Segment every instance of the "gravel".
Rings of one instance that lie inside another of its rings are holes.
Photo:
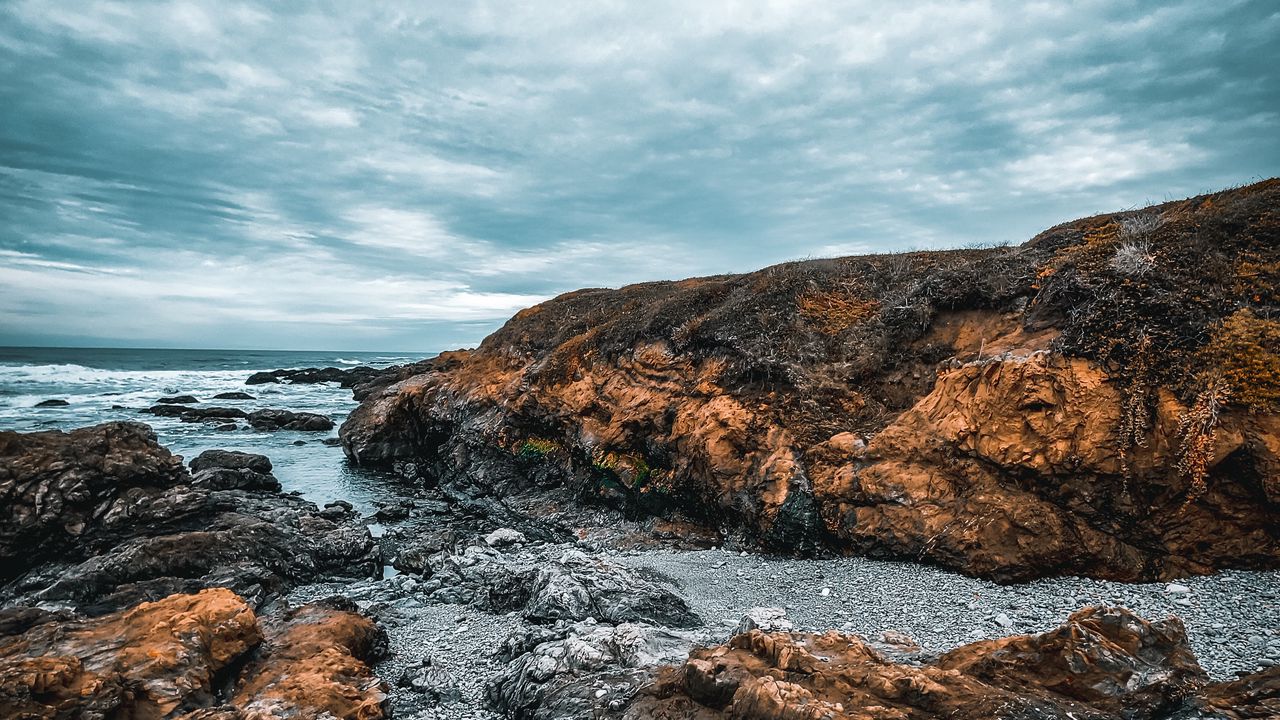
[[[1185,623],[1193,649],[1206,671],[1217,680],[1280,663],[1280,572],[1228,571],[1166,583],[1132,584],[1077,578],[1056,578],[1007,587],[928,566],[860,558],[806,560],[764,556],[717,549],[700,551],[643,550],[599,553],[604,558],[633,569],[649,579],[670,583],[706,624],[695,633],[706,643],[719,643],[731,636],[752,608],[781,607],[797,632],[837,629],[875,639],[888,630],[908,636],[927,651],[940,652],[977,640],[1050,630],[1061,624],[1071,612],[1092,604],[1122,605],[1151,620],[1177,614]],[[484,683],[502,668],[493,655],[507,637],[526,623],[517,613],[497,615],[465,606],[424,603],[416,579],[399,575],[385,580],[309,585],[294,591],[289,601],[302,603],[337,594],[350,598],[382,622],[390,637],[391,657],[374,668],[391,687],[395,717],[422,720],[494,720],[501,717],[485,708]],[[462,696],[459,702],[436,704],[427,695],[396,685],[403,672],[421,666],[425,657],[453,678]]]
[[[705,551],[621,553],[608,556],[620,564],[670,579],[718,639],[728,638],[751,607],[776,606],[786,609],[788,618],[801,632],[838,629],[872,638],[889,629],[908,635],[924,648],[940,652],[977,640],[1046,631],[1059,626],[1071,612],[1092,604],[1122,605],[1151,620],[1177,614],[1187,627],[1189,640],[1202,666],[1213,677],[1223,679],[1280,662],[1280,572],[1228,571],[1166,583],[1133,584],[1071,577],[1047,579],[1019,585],[1003,586],[928,566],[863,558],[800,560],[709,550]]]

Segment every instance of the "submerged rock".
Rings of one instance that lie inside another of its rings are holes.
[[[262,409],[248,414],[247,418],[250,425],[255,429],[265,431],[289,430],[302,431],[329,431],[336,425],[330,418],[320,414],[305,412],[298,412],[276,409]]]
[[[48,399],[36,403],[35,407],[39,408],[52,407],[60,407],[69,406],[70,404],[66,399]]]
[[[157,403],[162,404],[192,404],[200,402],[195,396],[189,395],[178,395],[176,396],[172,396],[162,397],[157,400]]]
[[[255,396],[244,392],[236,391],[231,392],[226,392],[217,394],[213,396],[214,399],[233,400],[256,400]]]

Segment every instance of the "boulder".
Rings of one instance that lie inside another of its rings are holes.
[[[197,398],[191,395],[178,395],[174,396],[161,397],[157,401],[158,404],[194,404],[200,402]]]
[[[35,407],[39,408],[52,407],[63,407],[71,405],[67,400],[61,399],[48,399],[36,403]]]
[[[214,399],[231,400],[256,400],[255,396],[244,392],[236,391],[220,393],[213,396]]]
[[[263,409],[247,414],[248,423],[256,430],[265,431],[291,430],[300,431],[327,431],[332,429],[335,424],[330,418],[320,414],[305,412],[296,412],[278,409]]]

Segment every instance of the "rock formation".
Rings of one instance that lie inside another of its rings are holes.
[[[626,711],[625,718],[776,720],[893,720],[1017,718],[1162,718],[1184,705],[1208,681],[1187,646],[1182,626],[1176,619],[1149,623],[1122,609],[1089,608],[1075,613],[1058,629],[1038,635],[1018,636],[962,646],[925,665],[900,663],[855,636],[829,632],[823,635],[750,632],[736,636],[726,645],[694,650],[685,664],[664,671],[656,683],[643,690]]]
[[[369,394],[340,430],[345,451],[357,463],[394,465],[458,494],[511,498],[556,488],[580,500],[746,535],[766,548],[807,551],[819,548],[932,562],[1005,581],[1072,573],[1119,579],[1156,579],[1226,567],[1274,567],[1280,560],[1280,197],[1280,181],[1269,182],[1131,212],[1094,217],[1052,228],[1021,246],[795,262],[748,274],[577,291],[520,312],[473,351],[449,352],[413,369],[422,371]]]
[[[0,432],[0,597],[14,604],[61,606],[97,614],[182,592],[217,586],[230,587],[257,605],[295,584],[324,577],[366,577],[380,573],[380,557],[368,529],[351,518],[327,518],[313,505],[294,496],[280,495],[267,458],[243,453],[209,452],[195,459],[191,476],[178,458],[159,445],[149,427],[134,423],[109,423],[65,433],[58,431],[31,433]]]
[[[93,619],[40,623],[18,634],[0,638],[0,704],[7,717],[42,718],[259,718],[332,718],[371,720],[384,717],[385,687],[371,673],[368,665],[385,651],[385,636],[373,622],[347,608],[321,603],[295,609],[280,617],[260,622],[250,605],[227,589],[208,589],[195,594],[178,594]]]

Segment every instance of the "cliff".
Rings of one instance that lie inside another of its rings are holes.
[[[1275,567],[1280,550],[1280,180],[1137,210],[1082,219],[1049,229],[1020,246],[791,262],[750,273],[572,292],[522,311],[472,351],[449,352],[418,367],[423,372],[371,393],[340,429],[346,454],[357,464],[401,464],[459,493],[505,497],[554,490],[630,513],[688,520],[745,536],[768,550],[820,549],[931,562],[1006,581],[1071,572],[1118,579],[1164,578],[1226,567]]]

